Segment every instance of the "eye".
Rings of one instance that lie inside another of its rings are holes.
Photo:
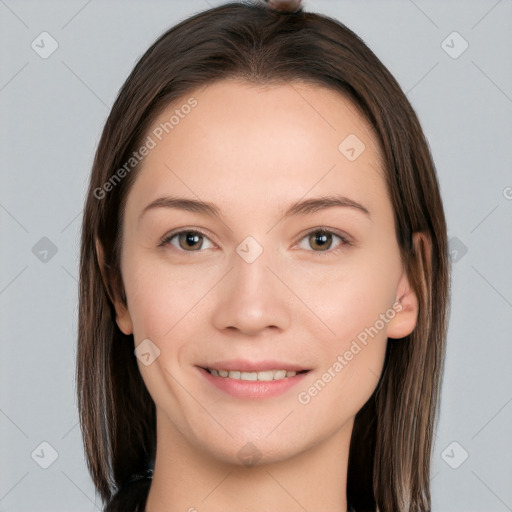
[[[329,230],[324,228],[316,228],[305,235],[298,244],[301,248],[305,248],[302,241],[304,241],[312,248],[314,252],[323,253],[329,253],[336,252],[345,246],[351,245],[348,239]],[[178,250],[188,252],[201,252],[201,250],[216,247],[205,234],[197,230],[182,230],[182,231],[171,233],[163,238],[160,245],[164,246],[169,244],[173,246]],[[339,239],[338,245],[332,249],[334,239]]]
[[[338,235],[327,229],[322,228],[318,228],[309,232],[306,236],[301,239],[300,247],[305,248],[302,244],[304,240],[312,248],[314,252],[319,252],[323,253],[336,252],[346,246],[351,244],[348,239],[340,235]],[[337,239],[340,241],[334,249],[331,249],[333,242],[333,238]]]
[[[161,246],[169,244],[172,245],[178,249],[188,252],[200,252],[201,249],[214,247],[214,244],[202,232],[195,230],[184,230],[182,231],[176,232],[166,236],[161,242]],[[205,240],[211,244],[210,247],[204,247]]]

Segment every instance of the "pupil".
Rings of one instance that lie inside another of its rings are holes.
[[[329,240],[330,234],[323,232],[317,232],[316,234],[312,235],[314,240],[314,244],[322,248],[329,244]],[[199,240],[202,236],[193,232],[187,232],[185,235],[186,244],[190,247],[195,245],[199,243]]]
[[[324,248],[329,245],[329,240],[330,234],[326,233],[319,232],[316,234],[312,236],[314,236],[315,244],[322,248],[323,247]]]
[[[192,232],[188,232],[186,233],[185,234],[185,242],[188,247],[192,247],[199,242],[200,236],[199,234]]]

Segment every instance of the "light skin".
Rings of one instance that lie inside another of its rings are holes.
[[[378,144],[368,124],[353,105],[337,91],[304,83],[264,86],[229,80],[198,89],[165,110],[153,126],[165,121],[193,95],[199,102],[145,158],[128,196],[124,217],[121,271],[128,306],[116,300],[117,324],[125,334],[134,334],[135,347],[148,338],[161,352],[150,366],[136,360],[157,411],[157,453],[154,475],[147,503],[146,512],[204,511],[217,512],[347,511],[346,484],[349,445],[355,416],[374,391],[383,367],[386,344],[411,333],[416,323],[419,303],[403,269]],[[236,398],[212,386],[198,371],[198,365],[237,358],[257,361],[276,358],[310,370],[300,383],[281,395],[260,399]],[[299,402],[298,393],[311,387],[349,349],[354,339],[391,309],[395,314],[307,405]],[[361,206],[337,206],[284,217],[283,212],[294,202],[336,194]],[[212,203],[219,209],[219,216],[162,206],[144,209],[157,198],[175,196]],[[264,251],[250,264],[235,250],[248,236],[255,238]],[[353,162],[337,146],[352,133],[366,146]],[[261,458],[253,465],[245,465],[238,452],[250,442]],[[187,244],[186,234],[168,237],[180,231],[202,231]]]

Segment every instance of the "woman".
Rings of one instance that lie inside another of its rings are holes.
[[[444,353],[449,280],[445,218],[434,165],[416,115],[394,78],[357,36],[338,21],[292,7],[283,13],[258,4],[236,3],[222,5],[189,18],[163,34],[141,58],[121,90],[104,128],[93,166],[82,227],[77,384],[81,424],[90,472],[107,511],[296,510],[409,512],[430,510],[429,467]]]

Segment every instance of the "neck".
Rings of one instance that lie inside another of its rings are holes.
[[[347,512],[346,493],[346,484],[349,448],[353,421],[315,446],[283,460],[249,466],[226,462],[199,446],[192,446],[165,416],[162,412],[157,409],[157,451],[153,479],[146,504],[146,512],[174,512],[178,510],[190,512],[238,512],[242,510],[249,512],[303,512],[307,510],[321,510],[325,512]]]

